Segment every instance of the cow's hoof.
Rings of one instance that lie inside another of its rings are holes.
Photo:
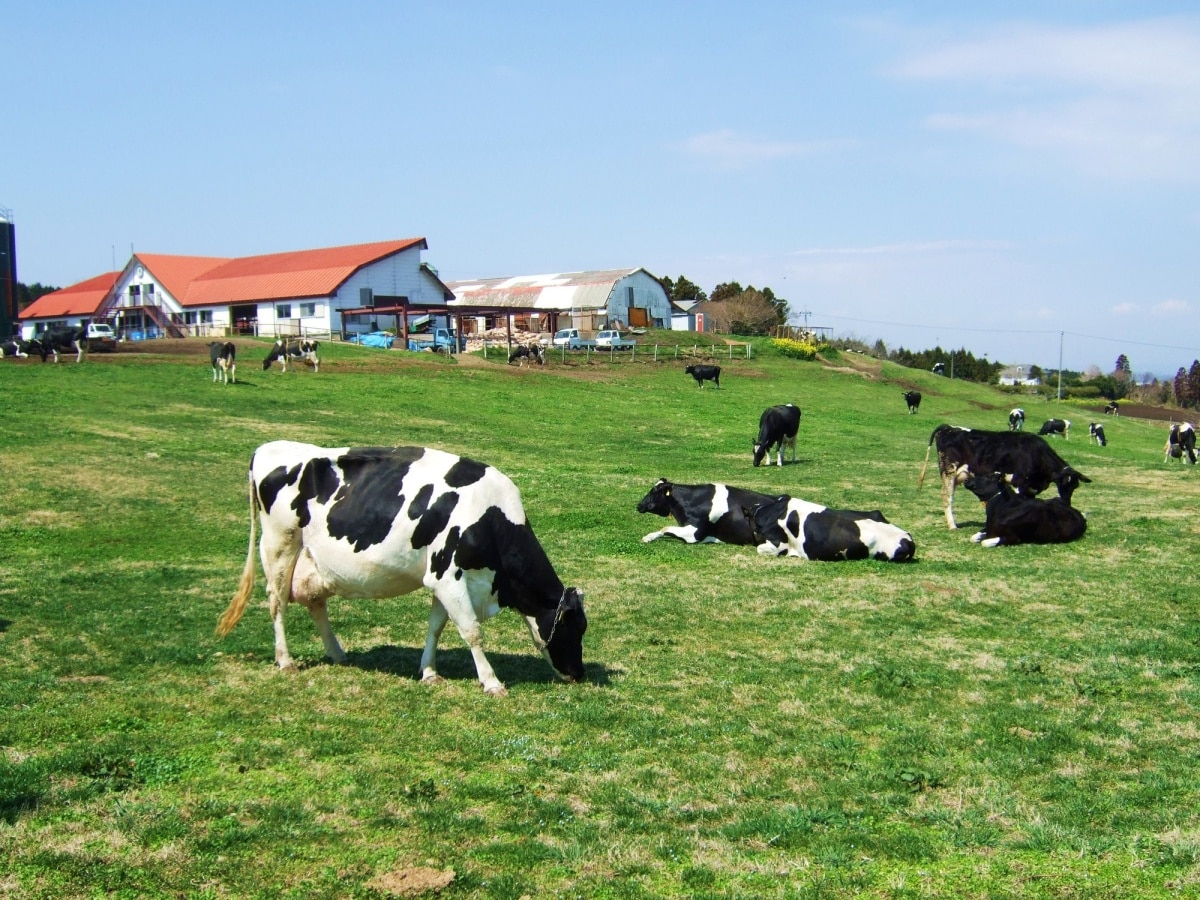
[[[294,675],[298,673],[298,668],[294,662],[289,660],[288,662],[279,664],[280,671],[288,675]]]
[[[986,532],[978,532],[971,537],[971,542],[975,543],[979,543],[983,541],[987,537]]]
[[[444,683],[445,679],[437,673],[430,673],[424,675],[421,680],[423,684],[430,685],[438,685]]]
[[[490,686],[483,686],[486,694],[495,697],[504,697],[508,695],[507,688],[502,684],[497,683],[497,684]]]
[[[981,541],[981,546],[989,548],[1000,546],[1001,542],[1001,538],[991,538]]]

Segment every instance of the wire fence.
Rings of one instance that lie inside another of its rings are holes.
[[[667,359],[684,360],[753,359],[753,345],[749,343],[731,343],[726,345],[702,344],[696,342],[689,346],[684,344],[670,344],[636,345],[624,349],[589,346],[572,350],[564,346],[543,349],[545,360],[565,364],[572,362],[586,364],[598,359],[605,362],[642,361],[656,362]],[[484,340],[482,350],[485,358],[501,357],[507,360],[512,352],[507,342]],[[512,344],[512,351],[520,345]]]

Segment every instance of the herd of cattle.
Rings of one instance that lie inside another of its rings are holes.
[[[39,338],[27,340],[19,337],[14,337],[0,344],[0,358],[25,358],[38,355],[44,363],[51,356],[55,363],[59,362],[59,353],[75,353],[77,362],[82,361],[87,349],[86,330],[82,327],[58,327],[49,329]]]
[[[559,678],[576,682],[585,676],[582,641],[588,625],[581,590],[563,584],[528,522],[516,484],[494,467],[432,448],[325,448],[289,441],[272,441],[254,451],[248,473],[250,541],[239,586],[216,629],[224,637],[241,618],[253,590],[256,572],[255,531],[261,525],[258,553],[264,572],[275,637],[275,659],[281,670],[295,669],[285,637],[284,614],[289,602],[307,607],[330,659],[343,663],[347,657],[330,626],[326,605],[331,596],[386,599],[426,587],[434,594],[418,673],[425,683],[440,682],[436,664],[437,643],[447,623],[453,622],[471,652],[479,682],[489,695],[507,693],[484,654],[481,624],[507,606],[524,617],[534,643]],[[936,446],[948,527],[955,530],[954,489],[961,484],[984,504],[984,526],[970,539],[987,547],[1025,543],[1067,543],[1084,537],[1086,518],[1070,504],[1076,489],[1092,480],[1069,465],[1044,439],[1051,434],[1068,439],[1070,422],[1051,418],[1036,435],[1023,432],[1024,410],[1011,410],[1008,431],[991,431],[941,424],[932,431],[917,486],[923,485],[931,452]],[[769,494],[721,483],[677,484],[661,478],[640,501],[636,510],[675,521],[641,538],[646,543],[668,536],[690,544],[715,543],[755,546],[760,554],[823,561],[864,560],[910,562],[917,550],[912,534],[889,521],[880,510],[839,510],[784,494]],[[780,467],[787,447],[793,460],[802,411],[791,402],[764,409],[751,449],[755,468],[774,451]],[[1195,428],[1187,423],[1171,427],[1166,456],[1195,461]],[[213,378],[234,378],[236,353],[232,343],[212,343]],[[310,352],[279,343],[265,362],[295,360]],[[685,374],[719,384],[719,366],[688,366]],[[910,414],[920,406],[920,393],[910,390],[904,394]],[[1037,497],[1052,484],[1059,496],[1045,500]],[[1093,422],[1092,435],[1104,446],[1103,428]]]

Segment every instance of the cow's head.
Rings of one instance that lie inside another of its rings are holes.
[[[971,474],[962,483],[963,487],[975,495],[981,502],[986,503],[991,499],[1001,494],[1010,495],[1014,493],[1008,478],[1004,474],[997,472],[982,474]]]
[[[653,513],[664,517],[670,515],[670,502],[673,485],[665,479],[660,479],[638,504],[637,511],[641,513]]]
[[[753,456],[753,465],[758,468],[768,451],[769,445],[765,443],[761,443],[756,439],[752,440]]]
[[[1079,473],[1070,466],[1066,466],[1056,474],[1053,479],[1058,488],[1060,497],[1069,504],[1073,493],[1081,483],[1091,483],[1091,479]]]
[[[767,553],[773,551],[777,555],[783,555],[788,550],[788,537],[786,526],[789,513],[788,506],[790,499],[787,495],[781,495],[772,500],[758,504],[751,508],[743,507],[743,514],[750,524],[754,539],[760,553]]]
[[[584,594],[576,588],[569,587],[564,590],[562,598],[556,609],[546,611],[537,615],[538,632],[545,644],[545,654],[555,672],[566,681],[577,682],[585,678],[585,667],[583,661],[582,641],[587,628],[587,620],[583,605]]]
[[[684,373],[690,375],[695,375],[695,366],[689,365],[684,368]]]

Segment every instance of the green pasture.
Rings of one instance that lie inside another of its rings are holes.
[[[1163,460],[1164,424],[1107,417],[1108,448],[1087,441],[1087,424],[1101,415],[849,355],[808,363],[776,357],[764,342],[752,358],[723,359],[722,389],[698,389],[678,359],[555,359],[544,369],[332,345],[320,370],[261,371],[266,345],[242,344],[237,385],[212,384],[207,357],[154,345],[60,365],[3,360],[0,382],[0,897],[451,898],[1183,897],[1200,895],[1200,629],[1196,571],[1200,470]],[[485,647],[510,696],[485,697],[466,649],[451,627],[442,638],[440,687],[417,681],[429,596],[330,603],[331,619],[351,664],[331,666],[303,609],[287,619],[298,675],[277,671],[261,573],[252,607],[226,640],[212,632],[235,587],[248,547],[246,467],[255,446],[280,437],[331,445],[412,444],[445,448],[498,466],[521,488],[527,513],[560,575],[587,595],[586,684],[557,683],[516,615],[505,611],[485,625]],[[1053,414],[1073,419],[1072,439],[1054,446],[1092,481],[1074,495],[1090,524],[1082,542],[986,550],[968,541],[983,519],[970,494],[958,495],[959,531],[945,528],[936,473],[916,487],[931,430],[941,422],[1002,429],[1018,402],[1033,429]],[[683,483],[719,481],[851,508],[877,508],[915,535],[917,562],[825,564],[759,557],[753,548],[640,541],[665,523],[634,509],[659,476]],[[791,401],[803,408],[796,465],[752,468],[749,448],[763,407]],[[919,415],[907,415],[902,389],[924,392]]]

